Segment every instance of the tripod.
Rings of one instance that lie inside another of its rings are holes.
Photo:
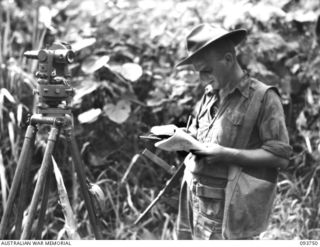
[[[40,237],[39,234],[41,230],[48,200],[48,188],[50,184],[50,180],[52,168],[52,156],[56,142],[61,132],[64,132],[75,168],[80,186],[81,191],[84,199],[92,229],[96,239],[102,239],[94,209],[94,206],[87,187],[84,168],[76,142],[74,134],[73,119],[70,109],[66,105],[60,106],[63,100],[69,101],[70,96],[73,91],[63,76],[68,72],[64,63],[72,63],[71,48],[66,49],[65,45],[58,44],[53,46],[51,50],[41,50],[36,52],[30,51],[27,56],[40,60],[40,73],[37,74],[39,86],[38,89],[40,96],[37,114],[32,115],[25,136],[21,152],[13,179],[6,206],[1,220],[0,231],[0,239],[4,238],[7,232],[7,228],[19,188],[20,186],[20,197],[18,201],[15,228],[15,237],[22,239],[30,239],[32,230],[32,226],[37,212],[37,206],[42,193],[42,198],[40,206],[40,211],[38,219],[37,233],[36,237]],[[44,124],[51,126],[46,146],[37,181],[31,201],[25,225],[22,231],[22,219],[25,203],[25,199],[26,189],[28,185],[27,176],[33,152],[35,138],[38,130],[37,125],[42,125]]]
[[[86,184],[85,174],[79,151],[76,142],[73,131],[72,118],[70,115],[55,117],[44,116],[40,114],[36,114],[31,117],[30,123],[27,129],[22,149],[15,174],[13,180],[6,207],[2,219],[0,229],[0,237],[2,240],[6,233],[6,229],[13,206],[14,201],[18,191],[19,185],[26,174],[26,169],[28,169],[33,151],[34,142],[37,131],[36,124],[47,124],[51,125],[47,144],[40,169],[38,178],[32,198],[26,223],[21,236],[21,239],[29,239],[31,234],[31,228],[35,215],[41,192],[46,191],[48,185],[46,182],[50,175],[48,171],[51,165],[51,158],[56,141],[62,129],[64,130],[69,149],[71,154],[83,196],[93,230],[96,239],[101,239],[101,235],[98,226],[96,216],[94,212],[94,208]],[[41,208],[45,207],[47,202],[43,198]],[[21,225],[19,226],[16,225],[16,230],[21,229]],[[28,183],[24,184],[20,186],[27,186]],[[22,212],[18,212],[18,216],[22,214]],[[18,203],[24,204],[23,200]],[[19,205],[18,209],[22,207]]]

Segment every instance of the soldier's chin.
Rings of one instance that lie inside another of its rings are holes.
[[[214,88],[212,89],[220,89],[220,87],[218,81],[214,80],[215,81],[211,81],[209,84]]]
[[[217,84],[216,80],[201,80],[201,83],[204,85],[211,85],[214,86],[212,85]]]

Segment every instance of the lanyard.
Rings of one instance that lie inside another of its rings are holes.
[[[225,99],[225,100],[222,101],[220,107],[219,107],[217,112],[211,121],[208,127],[208,130],[205,136],[206,139],[213,125],[217,118],[221,116],[225,111],[230,104],[231,101],[230,96],[229,94]]]

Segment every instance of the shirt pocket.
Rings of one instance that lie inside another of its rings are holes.
[[[244,113],[238,111],[234,111],[230,109],[227,109],[225,113],[223,114],[221,122],[221,130],[218,138],[219,140],[219,144],[223,146],[231,147],[235,144],[236,138],[240,130],[240,129],[243,125],[244,117]]]

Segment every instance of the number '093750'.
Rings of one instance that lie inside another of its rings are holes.
[[[318,241],[314,240],[301,240],[300,243],[301,246],[318,246]]]

